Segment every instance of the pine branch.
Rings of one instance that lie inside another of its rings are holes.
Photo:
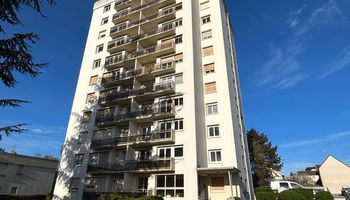
[[[0,140],[2,139],[2,135],[1,133],[5,133],[6,136],[8,136],[12,133],[21,133],[27,130],[22,127],[26,125],[27,124],[16,124],[18,125],[14,125],[5,127],[0,127]]]
[[[22,100],[14,99],[0,99],[0,107],[18,107],[22,105],[20,104],[29,103],[31,102]]]
[[[37,35],[30,33],[25,34],[16,34],[11,38],[3,40],[0,40],[0,78],[4,84],[8,87],[14,87],[17,82],[14,77],[13,73],[18,72],[32,77],[36,77],[41,74],[40,69],[41,69],[48,64],[40,64],[34,63],[33,58],[29,51],[30,45],[29,43],[34,44],[36,39],[38,39]]]
[[[41,0],[0,0],[0,20],[9,23],[13,25],[17,25],[22,23],[21,22],[17,15],[21,6],[26,6],[30,7],[44,17],[45,17],[41,11]],[[53,5],[55,4],[55,0],[46,0],[49,5]],[[2,31],[0,26],[0,32]]]

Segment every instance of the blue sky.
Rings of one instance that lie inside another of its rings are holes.
[[[320,0],[316,1],[300,0],[287,1],[229,0],[228,5],[234,26],[235,38],[240,73],[241,85],[247,129],[254,128],[267,134],[274,145],[279,145],[279,152],[285,165],[283,172],[287,174],[291,171],[299,170],[320,163],[330,154],[350,164],[350,150],[349,146],[350,124],[350,14],[350,0]],[[18,153],[30,155],[38,153],[59,156],[60,148],[63,142],[76,84],[91,15],[92,1],[76,1],[60,0],[56,6],[43,9],[49,19],[44,19],[27,9],[22,10],[23,27],[7,27],[7,33],[20,30],[37,32],[42,39],[32,48],[36,61],[50,63],[41,77],[34,79],[18,75],[19,84],[12,90],[0,85],[0,97],[13,97],[31,100],[33,102],[17,109],[11,108],[2,109],[0,115],[0,126],[20,122],[27,122],[29,131],[20,135],[5,136],[0,143],[0,147],[4,147],[9,151],[15,149]]]

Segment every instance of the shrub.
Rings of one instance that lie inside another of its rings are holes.
[[[276,200],[276,194],[272,191],[266,192],[268,191],[259,191],[255,193],[256,199],[257,200]]]
[[[282,192],[277,195],[279,200],[306,200],[303,195],[299,194],[297,191],[293,190],[287,190]]]
[[[302,195],[305,199],[306,200],[313,200],[314,198],[313,190],[311,189],[305,189],[299,188],[301,189],[291,189],[294,191]]]
[[[163,198],[158,196],[142,196],[144,197],[140,197],[136,200],[163,200]]]
[[[44,195],[34,195],[22,196],[18,196],[4,195],[0,195],[0,199],[3,200],[45,200],[46,198],[46,196]]]
[[[113,193],[109,194],[103,194],[98,197],[98,200],[163,200],[163,198],[158,196],[143,196],[138,198],[130,197],[124,195]]]
[[[317,192],[315,196],[315,200],[333,200],[333,197],[331,193],[329,192],[324,191],[320,192]]]

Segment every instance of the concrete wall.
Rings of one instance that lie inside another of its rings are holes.
[[[33,158],[25,156],[13,155],[5,153],[0,153],[0,194],[11,194],[11,189],[17,187],[17,191],[15,195],[42,195],[50,193],[52,189],[58,164],[58,161],[49,160],[45,159]]]

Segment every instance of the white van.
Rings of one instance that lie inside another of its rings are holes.
[[[291,189],[306,188],[304,187],[298,183],[291,181],[271,181],[270,186],[272,190],[277,191],[279,192],[277,193],[279,193],[286,190]]]

